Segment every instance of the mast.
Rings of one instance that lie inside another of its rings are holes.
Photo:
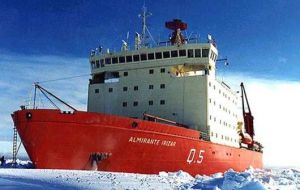
[[[78,111],[76,109],[62,100],[47,90],[41,86],[37,83],[34,83],[35,89],[36,92],[36,89],[39,89],[46,98],[50,101],[52,105],[56,107],[58,109],[60,108],[50,99],[48,95],[49,95],[60,102],[61,103],[68,107],[74,111]]]
[[[149,45],[149,40],[148,42],[149,36],[155,43],[155,41],[152,36],[147,26],[147,18],[153,15],[151,14],[153,13],[148,12],[146,6],[145,8],[145,4],[142,9],[142,14],[139,14],[139,16],[142,20],[142,33],[140,37],[141,39],[140,38],[140,43],[141,47],[148,47]]]

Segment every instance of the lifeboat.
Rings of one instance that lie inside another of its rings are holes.
[[[251,137],[248,133],[244,133],[240,136],[242,136],[242,143],[247,144],[249,145],[253,143],[253,139]]]

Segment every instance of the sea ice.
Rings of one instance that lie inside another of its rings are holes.
[[[290,168],[288,169],[255,169],[251,168],[243,172],[237,172],[233,170],[229,170],[224,173],[217,173],[209,176],[203,175],[197,175],[194,177],[183,171],[173,172],[161,172],[156,175],[135,174],[110,172],[92,171],[58,170],[24,169],[32,166],[30,162],[18,160],[17,169],[11,169],[11,160],[8,160],[0,170],[0,190],[14,190],[18,189],[31,190],[38,190],[43,189],[47,190],[62,189],[67,190],[76,189],[80,190],[85,189],[91,190],[96,189],[162,189],[174,189],[185,190],[189,189],[214,190],[253,190],[270,189],[291,190],[300,189],[300,174],[299,170]]]

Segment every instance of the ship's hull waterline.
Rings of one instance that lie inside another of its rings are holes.
[[[16,127],[26,150],[35,167],[42,169],[69,169],[88,170],[95,169],[103,171],[155,174],[161,171],[174,171],[183,170],[193,175],[200,174],[204,174],[208,175],[218,172],[223,172],[231,168],[237,171],[242,171],[251,166],[255,168],[262,168],[262,153],[245,149],[231,147],[202,140],[198,131],[170,125],[154,122],[98,113],[76,111],[72,113],[62,113],[58,110],[44,109],[28,109],[14,112],[12,116]],[[97,162],[93,159],[93,155],[103,156]]]

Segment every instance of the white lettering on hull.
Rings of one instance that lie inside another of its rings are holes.
[[[189,154],[187,158],[187,163],[192,164],[190,163],[194,163],[201,164],[204,158],[204,154],[205,152],[206,151],[202,150],[197,151],[197,150],[193,148],[192,150],[191,148]],[[195,158],[196,152],[200,152],[198,153],[198,157],[196,156]]]
[[[129,142],[133,143],[148,144],[155,145],[160,146],[158,145],[163,146],[173,147],[177,144],[176,143],[175,141],[164,140],[148,138],[140,137],[130,137],[128,141]]]

